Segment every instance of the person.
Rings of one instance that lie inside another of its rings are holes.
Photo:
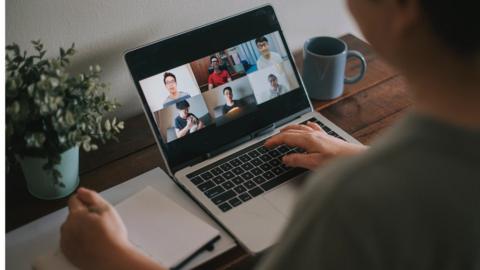
[[[172,105],[181,100],[184,100],[190,98],[190,96],[188,93],[180,91],[177,89],[177,85],[176,76],[172,73],[168,72],[164,72],[164,83],[169,93],[169,94],[166,98],[163,103],[163,106],[166,107]]]
[[[306,153],[295,153],[282,157],[287,166],[296,166],[316,170],[306,179],[303,193],[280,240],[257,266],[261,269],[478,269],[480,257],[480,166],[480,92],[477,80],[480,76],[480,31],[478,27],[475,1],[457,0],[348,0],[348,5],[364,36],[381,56],[403,74],[408,83],[414,105],[411,112],[370,148],[351,144],[327,135],[318,125],[311,123],[290,126],[266,142],[266,147],[285,144],[303,148]],[[138,269],[163,269],[149,266],[149,259],[138,259],[138,251],[131,249],[120,219],[116,218],[114,210],[96,192],[80,190],[70,201],[70,214],[63,226],[62,249],[71,261],[83,267],[113,263],[120,257]],[[86,209],[91,206],[107,208],[101,215],[93,214]],[[111,250],[118,245],[120,251]]]
[[[272,65],[282,63],[282,58],[278,53],[270,51],[269,43],[267,37],[263,36],[258,38],[255,41],[257,48],[261,54],[259,58],[256,63],[257,63],[257,68],[258,70],[263,69]]]
[[[188,101],[183,100],[175,104],[178,111],[178,115],[175,119],[174,124],[177,138],[180,138],[186,135],[194,132],[203,128],[204,126],[203,122],[197,117],[193,114],[189,112],[190,105]]]
[[[214,88],[215,87],[219,86],[232,80],[229,74],[226,70],[222,70],[220,67],[219,59],[215,56],[211,56],[210,60],[211,64],[211,66],[213,69],[212,73],[209,75],[208,80],[208,89],[210,90]]]
[[[268,80],[270,84],[271,87],[269,91],[270,97],[270,99],[274,98],[286,93],[288,91],[286,87],[283,85],[278,83],[278,78],[273,74],[269,74],[268,76]]]
[[[238,100],[234,100],[233,97],[233,91],[231,87],[226,87],[223,89],[223,93],[225,100],[226,103],[225,103],[222,109],[223,115],[227,114],[228,112],[234,108],[241,107],[242,105],[240,101]]]

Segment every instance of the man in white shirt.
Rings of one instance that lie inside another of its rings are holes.
[[[279,64],[283,61],[281,56],[277,53],[275,52],[271,52],[269,48],[269,44],[267,38],[263,36],[256,39],[256,44],[257,48],[261,54],[260,58],[257,61],[257,69],[259,70],[275,64]]]
[[[269,82],[271,87],[270,90],[269,95],[270,93],[270,99],[272,99],[286,93],[288,91],[286,87],[283,85],[278,83],[278,78],[273,74],[269,74],[268,79]]]

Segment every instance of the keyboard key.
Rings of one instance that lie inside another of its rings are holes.
[[[262,164],[264,162],[258,158],[254,158],[256,159],[252,159],[251,163],[255,166],[258,166]]]
[[[281,155],[282,154],[278,151],[276,150],[272,150],[268,153],[271,157],[275,158]]]
[[[233,208],[227,203],[225,203],[218,206],[223,212],[225,212],[229,210]]]
[[[258,176],[254,178],[253,181],[258,184],[260,185],[261,184],[265,182],[267,180],[261,176]]]
[[[196,185],[197,185],[205,181],[199,176],[197,176],[193,178],[192,177],[191,182]]]
[[[269,155],[267,154],[263,154],[265,155],[260,156],[260,159],[265,162],[266,162],[272,159],[273,158]]]
[[[288,172],[281,175],[272,180],[266,182],[260,185],[261,186],[263,190],[267,191],[285,182],[302,173],[306,171],[305,169],[295,168],[295,169],[288,171]]]
[[[256,187],[255,183],[251,181],[248,181],[244,183],[244,186],[248,189],[250,189]]]
[[[222,187],[226,190],[227,190],[231,189],[235,186],[232,182],[228,181],[224,183],[223,182]]]
[[[266,147],[262,146],[258,148],[257,147],[257,151],[261,153],[261,154],[265,154],[269,151],[268,150]]]
[[[265,173],[264,172],[263,177],[266,178],[268,180],[269,180],[275,177],[275,174],[269,171]]]
[[[238,177],[233,178],[232,181],[235,185],[239,185],[243,183],[244,182],[244,178],[243,180],[242,178],[237,176]]]
[[[236,193],[232,190],[229,190],[217,196],[212,199],[212,202],[218,205],[219,204],[223,203],[234,197],[235,197]]]
[[[203,192],[215,186],[215,185],[212,181],[208,181],[204,183],[197,186],[202,192]]]
[[[201,176],[204,180],[208,180],[212,178],[213,176],[213,174],[209,172],[204,172],[206,173],[201,174]]]
[[[241,177],[246,180],[249,180],[253,178],[254,176],[252,173],[248,172],[247,172],[243,174],[242,173]]]
[[[237,167],[243,163],[238,159],[234,159],[230,161],[230,163],[233,167]]]
[[[239,157],[239,159],[243,162],[247,162],[251,160],[251,158],[252,157],[248,156],[248,154],[245,154]]]
[[[276,167],[280,165],[281,165],[281,161],[277,159],[273,159],[268,162],[272,167]]]
[[[222,176],[226,179],[230,179],[234,177],[235,175],[231,172],[229,171],[222,174]]]
[[[239,197],[241,200],[245,202],[251,199],[252,197],[247,193],[242,193],[244,194],[240,194]]]
[[[323,130],[328,133],[328,132],[332,131],[331,130],[329,127],[325,126],[321,128],[323,129]]]
[[[241,204],[242,202],[241,200],[237,198],[234,198],[230,200],[229,199],[229,203],[234,207],[235,207]]]
[[[279,175],[285,172],[285,170],[280,167],[277,167],[273,169],[272,172],[277,175]]]
[[[240,166],[245,170],[247,171],[252,169],[253,168],[255,167],[249,162],[245,163]]]
[[[232,171],[235,175],[239,175],[245,172],[242,168],[238,167],[234,168]]]
[[[255,169],[251,170],[251,174],[252,173],[256,176],[257,176],[263,173],[263,172],[264,171],[259,168],[253,168]]]
[[[289,151],[290,149],[285,145],[283,145],[277,148],[278,152],[279,151],[283,154]]]
[[[268,170],[272,169],[272,166],[267,163],[265,163],[261,165],[260,168],[264,170],[264,171],[268,171]]]
[[[209,198],[212,198],[219,195],[224,192],[225,192],[225,189],[220,186],[215,186],[215,187],[208,190],[203,193]]]
[[[262,192],[263,194],[263,190],[259,187],[256,187],[256,188],[249,190],[249,194],[253,197],[255,197],[261,194]]]
[[[223,171],[221,168],[217,167],[213,168],[210,172],[215,176],[219,175],[224,172]]]
[[[219,176],[217,176],[212,179],[217,185],[222,183],[226,181],[225,180],[220,174]]]
[[[247,190],[244,186],[240,185],[235,187],[234,186],[234,191],[238,194],[240,194],[246,192]]]
[[[228,171],[232,169],[233,168],[229,163],[225,163],[221,165],[220,164],[220,168],[224,170],[224,171]]]
[[[261,155],[260,154],[260,153],[255,150],[253,150],[248,153],[248,154],[251,158],[255,158]]]

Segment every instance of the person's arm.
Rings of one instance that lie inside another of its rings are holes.
[[[117,212],[111,205],[95,192],[84,188],[79,188],[76,194],[71,197],[68,203],[69,214],[61,229],[61,241],[60,245],[63,253],[70,262],[79,268],[84,269],[124,270],[131,269],[154,270],[165,270],[165,268],[158,264],[150,258],[144,255],[133,245],[129,242],[126,228]]]
[[[356,155],[362,153],[368,148],[367,146],[350,143],[329,135],[318,125],[312,122],[307,122],[307,125],[291,125],[281,130],[279,134],[272,137],[265,142],[266,148],[271,148],[282,144],[286,144],[290,146],[300,147],[306,151],[305,153],[296,153],[285,155],[282,159],[285,165],[292,167],[303,167],[311,170],[320,166],[325,162],[335,157]]]
[[[193,124],[190,118],[187,118],[187,124],[184,128],[180,129],[177,127],[176,126],[175,131],[178,139],[186,135],[191,128],[192,128]]]

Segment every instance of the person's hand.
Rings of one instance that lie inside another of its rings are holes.
[[[190,115],[187,119],[187,128],[190,129],[194,126],[194,122],[191,116]]]
[[[367,149],[366,146],[349,143],[335,137],[328,135],[318,124],[308,121],[306,125],[291,125],[281,130],[280,133],[272,137],[265,142],[265,147],[270,148],[283,144],[290,146],[298,147],[304,149],[306,153],[293,153],[284,156],[282,160],[284,164],[290,167],[303,167],[311,170],[320,166],[326,161],[339,156],[348,156],[358,154]]]
[[[61,249],[65,256],[75,265],[82,269],[109,269],[114,268],[111,264],[115,262],[122,253],[134,249],[128,240],[127,231],[120,217],[113,207],[98,194],[96,192],[83,188],[79,188],[76,194],[71,197],[68,203],[69,213],[67,219],[61,227]]]

